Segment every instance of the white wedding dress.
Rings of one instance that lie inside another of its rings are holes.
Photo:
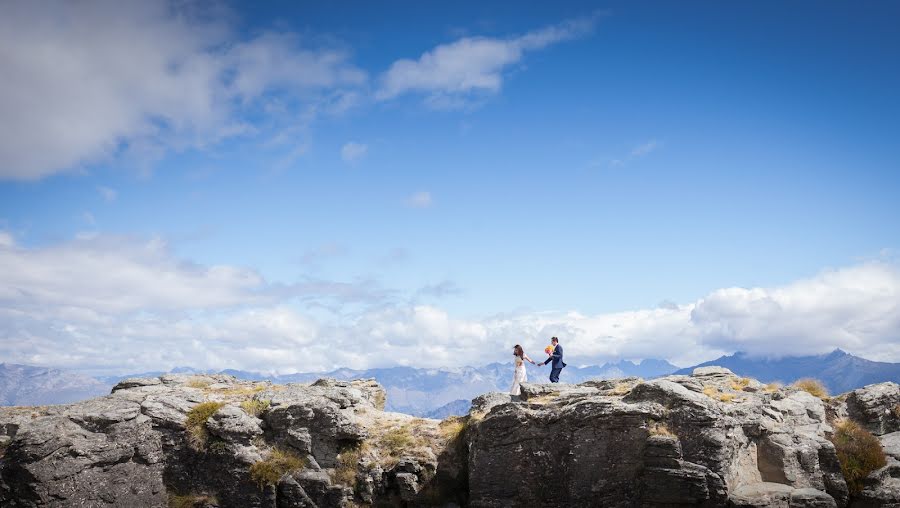
[[[510,390],[510,395],[519,396],[521,393],[520,384],[527,381],[527,374],[523,359],[517,356],[514,356],[514,362],[515,366],[512,386]]]

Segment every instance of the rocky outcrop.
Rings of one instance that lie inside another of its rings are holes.
[[[830,430],[822,400],[797,390],[766,391],[755,381],[739,379],[724,368],[701,368],[691,376],[673,376],[643,383],[637,380],[609,381],[571,386],[523,385],[523,402],[494,405],[470,430],[469,479],[471,506],[846,506],[848,495],[833,444],[826,438]]]
[[[382,412],[385,391],[375,382],[322,380],[312,384],[281,385],[241,382],[229,376],[166,375],[159,378],[123,380],[108,396],[66,406],[0,409],[0,430],[4,436],[0,472],[0,506],[96,506],[161,507],[174,503],[230,507],[337,507],[353,502],[392,503],[396,500],[415,502],[420,494],[435,497],[433,484],[440,459],[447,456],[446,438],[438,421]],[[213,412],[198,425],[188,417],[201,407]],[[278,460],[294,461],[280,466]]]
[[[896,409],[900,388],[892,383],[870,386],[826,402],[803,391],[763,385],[719,367],[703,367],[691,373],[647,381],[636,378],[590,381],[577,385],[523,384],[520,398],[494,392],[474,399],[469,416],[438,421],[383,411],[385,392],[376,382],[322,380],[309,384],[278,385],[239,381],[227,375],[166,375],[156,378],[123,380],[108,396],[72,405],[0,409],[0,506],[145,506],[300,507],[387,506],[748,507],[823,508],[900,506],[900,423]],[[835,418],[854,418],[879,436],[889,463],[866,478],[862,491],[850,496],[831,437]]]

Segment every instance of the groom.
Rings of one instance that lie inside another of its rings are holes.
[[[549,378],[552,384],[559,382],[559,376],[562,370],[566,365],[563,360],[563,348],[559,344],[558,338],[554,336],[550,339],[554,347],[553,352],[549,354],[547,360],[540,365],[545,365],[552,361],[551,372]]]

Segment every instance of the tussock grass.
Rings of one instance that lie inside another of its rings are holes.
[[[863,490],[863,480],[872,472],[886,465],[886,458],[879,439],[851,420],[844,419],[836,422],[834,435],[831,440],[835,446],[843,475],[846,481],[851,494],[857,494]]]
[[[454,417],[450,417],[442,421],[439,425],[439,429],[443,438],[448,442],[458,439],[465,430],[468,423],[466,418],[455,416]]]
[[[219,503],[218,499],[214,496],[202,494],[174,495],[170,494],[168,497],[168,508],[192,508],[203,507],[209,505],[218,505]]]
[[[613,388],[608,391],[607,394],[617,396],[623,396],[627,394],[632,390],[632,386],[627,383],[621,382],[616,384]]]
[[[705,386],[703,390],[703,394],[718,401],[723,402],[730,402],[734,400],[737,395],[733,393],[721,392],[718,388],[711,386]]]
[[[828,392],[823,383],[819,380],[812,378],[803,378],[794,382],[792,386],[797,389],[805,391],[810,394],[821,399],[825,399],[828,398]]]
[[[206,389],[213,384],[211,380],[205,378],[199,377],[194,377],[186,381],[185,386],[192,388],[202,389]]]
[[[188,442],[190,446],[196,450],[201,451],[206,448],[208,437],[208,432],[206,426],[207,419],[226,404],[219,402],[205,402],[197,405],[188,412],[184,425],[188,435]]]
[[[375,397],[374,404],[377,409],[383,411],[385,407],[386,403],[386,395],[384,391],[377,391]]]
[[[263,413],[269,409],[271,402],[268,400],[249,399],[241,402],[240,406],[242,410],[249,415],[256,417],[259,417]]]
[[[342,450],[338,456],[338,464],[331,475],[332,481],[339,484],[348,486],[355,489],[357,482],[357,476],[359,468],[359,463],[362,458],[364,453],[368,450],[368,445],[365,441],[357,445],[347,447]]]
[[[652,436],[678,437],[669,430],[665,423],[661,422],[653,422],[648,428],[649,435]]]
[[[735,379],[731,381],[731,388],[736,391],[741,391],[745,388],[748,387],[751,381],[748,377],[744,377],[739,379]]]
[[[763,389],[764,392],[769,393],[770,393],[774,392],[778,390],[782,387],[782,384],[777,382],[773,382],[766,384]]]
[[[261,490],[267,485],[276,485],[281,477],[286,473],[296,470],[301,469],[307,465],[306,460],[303,459],[291,452],[275,448],[271,451],[268,458],[254,463],[250,468],[250,475],[252,480],[256,482]]]

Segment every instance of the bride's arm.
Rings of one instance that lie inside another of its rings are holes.
[[[536,365],[537,364],[526,355],[528,354],[523,354],[524,359],[534,365]]]

